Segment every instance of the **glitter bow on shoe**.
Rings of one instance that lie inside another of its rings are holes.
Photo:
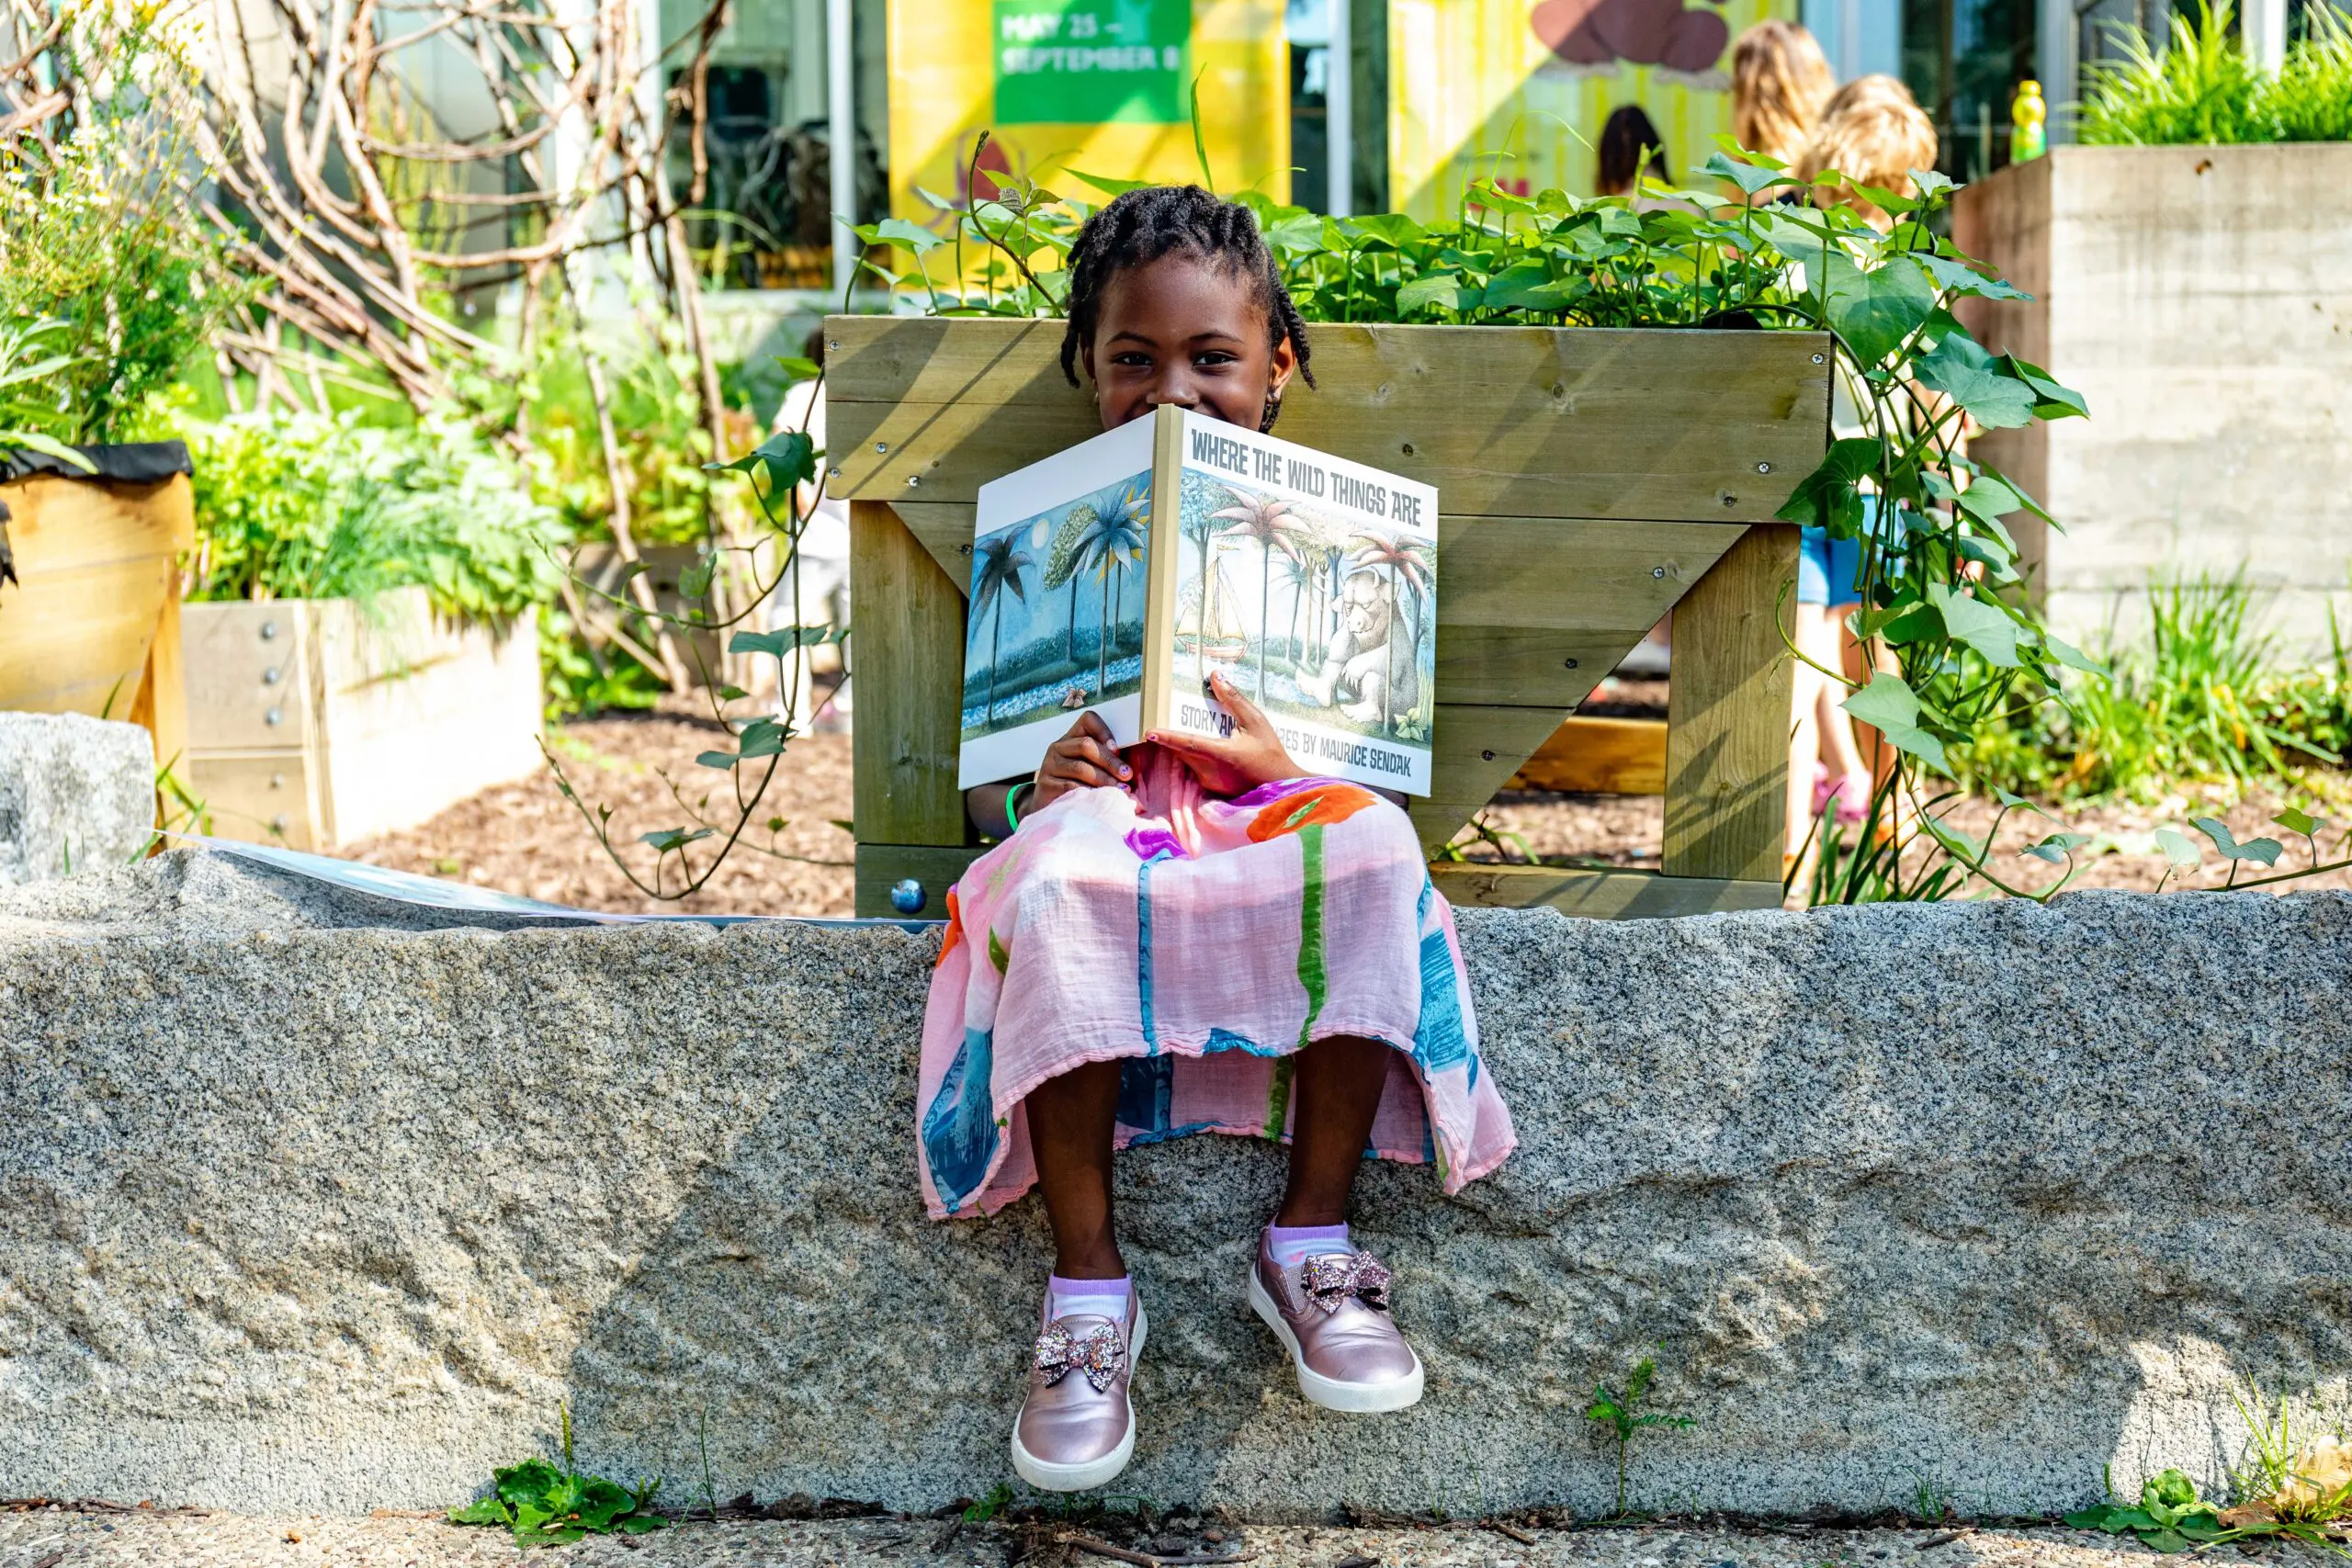
[[[1125,1350],[1117,1332],[1108,1324],[1102,1324],[1080,1337],[1057,1322],[1048,1326],[1036,1341],[1035,1355],[1035,1369],[1045,1375],[1048,1387],[1057,1383],[1073,1369],[1082,1370],[1095,1392],[1104,1392],[1124,1363]]]
[[[1322,1254],[1307,1258],[1301,1266],[1302,1283],[1309,1301],[1328,1314],[1334,1313],[1345,1300],[1352,1296],[1376,1311],[1388,1311],[1387,1292],[1394,1275],[1369,1253],[1360,1251],[1350,1254]]]

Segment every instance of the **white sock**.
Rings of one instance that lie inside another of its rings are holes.
[[[1285,1270],[1295,1269],[1311,1256],[1338,1252],[1351,1253],[1357,1250],[1352,1243],[1348,1224],[1287,1227],[1272,1225],[1267,1227],[1268,1248],[1277,1266]]]
[[[1049,1277],[1046,1315],[1050,1321],[1072,1315],[1097,1315],[1125,1325],[1132,1289],[1131,1277],[1104,1280],[1072,1280],[1055,1275]]]

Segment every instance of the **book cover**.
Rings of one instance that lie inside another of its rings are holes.
[[[1430,486],[1186,411],[1168,408],[980,488],[973,558],[959,780],[963,787],[1027,773],[1082,709],[1094,708],[1123,746],[1153,728],[1229,734],[1232,716],[1207,695],[1206,677],[1218,669],[1269,715],[1301,769],[1413,794],[1429,794],[1434,704],[1437,494]]]

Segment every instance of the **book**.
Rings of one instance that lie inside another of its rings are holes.
[[[1434,703],[1438,498],[1433,487],[1185,410],[1168,407],[984,485],[978,490],[962,703],[959,788],[1029,774],[1084,709],[1095,710],[1122,747],[1156,729],[1227,736],[1233,716],[1208,694],[1207,675],[1219,669],[1268,715],[1301,770],[1415,795],[1430,794]]]

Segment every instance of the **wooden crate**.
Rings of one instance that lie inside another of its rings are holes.
[[[1758,907],[1779,901],[1790,676],[1773,615],[1781,585],[1794,576],[1795,530],[1770,516],[1827,445],[1827,339],[1812,333],[1324,325],[1314,328],[1318,391],[1295,386],[1280,433],[1302,443],[1435,484],[1442,499],[1435,793],[1412,807],[1426,845],[1440,847],[1558,732],[1577,704],[1669,607],[1677,612],[1665,772],[1664,887],[1646,888],[1643,873],[1493,867],[1443,873],[1461,903],[1550,905],[1614,916]],[[906,875],[923,883],[933,916],[955,873],[975,854],[956,779],[966,589],[978,485],[1098,433],[1093,403],[1062,378],[1059,321],[835,316],[827,320],[829,486],[852,503],[859,715],[854,735],[859,913],[888,914],[889,887]]]
[[[504,637],[434,617],[422,588],[383,594],[365,608],[348,600],[191,604],[185,607],[190,728],[189,787],[209,808],[218,835],[321,851],[419,823],[481,790],[526,775],[544,764],[537,745],[543,712],[536,627],[527,618]]]
[[[179,558],[194,545],[192,491],[185,475],[153,484],[36,475],[0,486],[17,585],[0,587],[0,710],[85,714],[141,723],[153,736],[158,766],[173,766],[187,747],[186,707],[180,654]]]

